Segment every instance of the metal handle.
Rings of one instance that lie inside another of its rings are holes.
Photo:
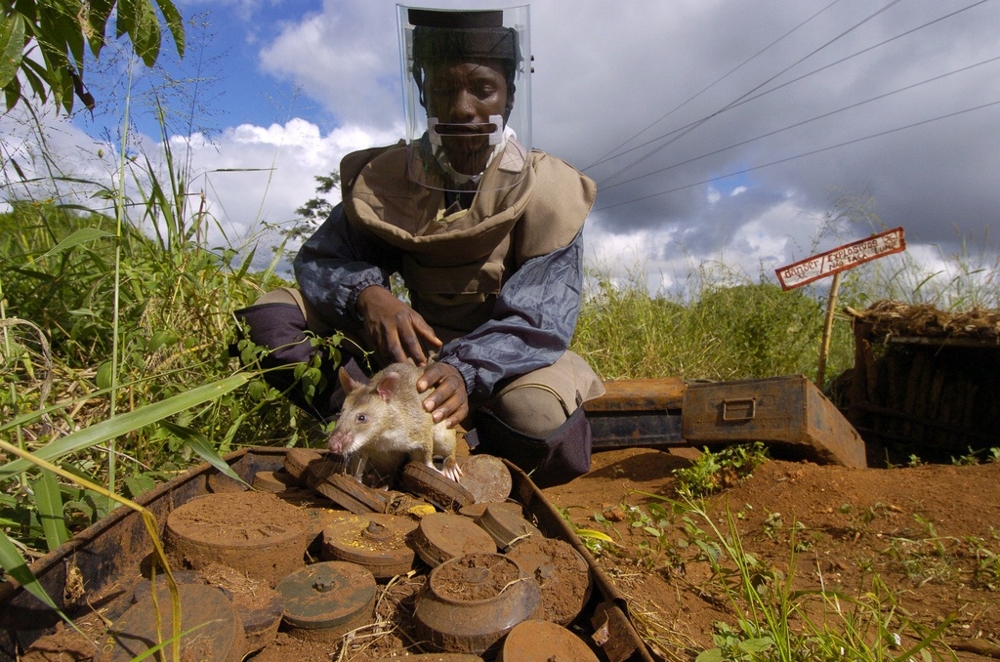
[[[739,398],[741,399],[722,400],[722,421],[735,421],[754,420],[756,412],[756,398]],[[737,409],[730,417],[730,408]]]

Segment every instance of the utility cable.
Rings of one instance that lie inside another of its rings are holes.
[[[729,109],[740,101],[773,81],[782,75],[832,44],[902,1],[903,0],[892,0],[884,6],[842,32],[753,88],[717,111],[697,122],[689,128],[670,140],[647,153],[647,154],[602,180],[598,185],[603,185],[636,166],[696,128]]]
[[[726,151],[808,124],[875,101],[919,87],[980,66],[995,62],[1000,61],[1000,55],[958,69],[857,102],[786,126],[700,155],[638,176],[626,181],[604,186],[601,190],[605,191],[629,184],[644,178],[659,174]]]
[[[743,67],[804,26],[839,2],[841,0],[834,0],[827,5],[788,31],[754,54],[678,105],[604,154],[596,161],[582,169],[585,171],[611,159],[627,153],[631,150],[616,154],[621,148],[673,114]]]
[[[666,190],[596,208],[592,211],[597,212],[661,196],[724,179],[745,174],[754,171],[857,143],[924,125],[995,106],[1000,105],[1000,100],[969,108],[921,121],[820,148],[803,153],[747,168]]]

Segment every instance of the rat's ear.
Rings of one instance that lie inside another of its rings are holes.
[[[402,378],[400,372],[389,371],[384,373],[376,389],[380,397],[387,402],[398,392]]]
[[[353,391],[363,385],[351,377],[351,375],[342,366],[339,370],[338,374],[341,385],[346,394],[349,394]]]

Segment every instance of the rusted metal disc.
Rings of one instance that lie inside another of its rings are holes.
[[[245,483],[218,472],[213,472],[207,476],[207,486],[209,491],[213,493],[219,493],[242,492],[250,489]]]
[[[404,490],[421,497],[443,510],[457,510],[467,505],[474,503],[475,499],[474,495],[460,484],[446,477],[438,471],[419,462],[410,462],[404,467],[401,477],[400,482]]]
[[[206,582],[201,573],[193,570],[174,570],[172,573],[174,580],[177,585],[186,584],[205,584]],[[152,589],[152,582],[148,579],[143,578],[136,586],[133,593],[132,604],[136,603],[144,599],[148,599]],[[165,574],[157,573],[155,583],[158,590],[166,588],[168,584]]]
[[[426,586],[416,598],[414,616],[418,634],[436,649],[441,651],[475,653],[489,658],[504,635],[520,622],[537,616],[540,611],[541,598],[539,586],[525,574],[513,560],[496,553],[475,553],[451,559],[432,570]]]
[[[310,565],[290,575],[277,584],[276,589],[283,597],[285,604],[284,622],[291,628],[290,632],[294,637],[316,641],[335,641],[348,632],[372,621],[376,592],[376,582],[371,572],[353,563],[337,561],[327,561]]]
[[[452,513],[434,513],[424,517],[412,537],[413,543],[420,558],[430,566],[435,567],[452,558],[475,552],[486,553],[496,553],[496,545],[490,535],[468,518]]]
[[[492,504],[490,503],[477,503],[464,507],[459,510],[459,514],[475,519],[483,515],[487,507],[493,506],[505,509],[520,517],[523,516],[524,511],[522,505],[514,501],[504,501],[506,502]]]
[[[598,662],[599,658],[583,640],[564,627],[547,621],[537,620],[527,620],[515,626],[508,634],[503,643],[496,662]]]
[[[516,561],[525,572],[533,576],[542,589],[543,619],[566,626],[580,613],[590,596],[592,588],[592,578],[588,564],[572,545],[562,540],[551,538],[529,538],[515,544],[506,556]]]
[[[402,659],[406,662],[483,662],[483,658],[475,654],[453,653],[427,653],[421,654],[402,656],[393,656],[380,658],[374,662],[398,662]]]
[[[261,650],[273,641],[277,633],[283,612],[283,600],[280,594],[268,586],[264,580],[252,578],[240,571],[217,564],[204,568],[203,575],[204,581],[222,591],[233,604],[242,624],[246,638],[246,649],[250,652]]]
[[[252,577],[265,580],[271,585],[304,564],[304,553],[307,545],[308,517],[299,509],[284,502],[273,494],[258,492],[212,494],[190,501],[171,512],[167,519],[165,536],[169,554],[177,562],[177,566],[198,569],[218,563],[243,572]]]
[[[352,477],[339,473],[332,473],[321,479],[317,478],[311,482],[311,487],[338,505],[353,513],[360,515],[370,513],[385,513],[389,508],[393,497],[389,492],[368,487],[360,483]]]
[[[506,551],[510,546],[519,541],[530,537],[539,538],[545,537],[539,529],[522,517],[496,504],[490,504],[475,522],[492,537],[499,549]]]
[[[415,550],[408,544],[410,535],[417,527],[417,522],[407,517],[382,514],[372,514],[365,516],[353,516],[327,526],[324,531],[321,557],[325,560],[337,560],[355,563],[369,570],[376,579],[388,579],[407,572],[412,568],[415,558]]]
[[[218,588],[200,584],[178,585],[181,608],[181,631],[195,630],[181,639],[181,659],[215,662],[238,662],[247,653],[243,628],[232,604]],[[128,662],[157,644],[157,609],[150,594],[130,608],[109,627],[102,639],[99,662]],[[164,640],[171,638],[173,621],[170,592],[165,588],[156,591],[161,631]],[[171,659],[172,645],[167,644],[165,659]]]
[[[304,448],[294,448],[287,451],[284,460],[284,467],[285,471],[302,484],[305,484],[305,474],[309,467],[315,462],[323,462],[324,456],[320,451]]]
[[[311,460],[306,468],[303,472],[300,479],[305,485],[311,489],[315,489],[317,485],[325,482],[328,477],[343,473],[345,469],[345,465],[341,460],[329,455],[322,455],[315,459]]]
[[[294,488],[298,487],[298,481],[286,471],[260,471],[255,474],[251,484],[254,489],[267,492],[278,493]]]
[[[504,502],[510,494],[512,489],[512,477],[509,470],[500,458],[493,456],[482,454],[463,457],[459,459],[458,463],[462,471],[462,486],[473,494],[475,503],[495,503]]]

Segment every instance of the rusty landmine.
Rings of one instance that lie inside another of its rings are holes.
[[[461,483],[463,487],[472,493],[475,503],[500,503],[505,501],[510,495],[513,483],[510,471],[498,457],[487,455],[471,455],[459,459],[458,464],[463,473]]]
[[[521,516],[497,505],[489,504],[481,516],[475,519],[476,524],[488,533],[501,551],[507,551],[513,544],[528,538],[543,538],[544,536],[540,530]]]
[[[515,561],[501,554],[493,553],[473,553],[449,560],[432,570],[427,584],[416,600],[414,618],[418,634],[431,643],[434,648],[445,652],[460,652],[482,654],[489,651],[495,653],[498,643],[516,624],[539,615],[541,611],[541,593],[537,583],[522,571]]]
[[[421,521],[412,538],[413,543],[420,558],[431,567],[435,567],[450,559],[472,553],[496,553],[496,546],[492,537],[467,517],[451,513],[436,513],[425,516]]]
[[[243,628],[232,604],[219,589],[206,585],[186,584],[178,586],[182,618],[182,629],[190,633],[181,640],[181,658],[185,660],[203,660],[209,662],[239,662],[247,652]],[[158,606],[154,606],[151,593],[131,607],[109,627],[101,641],[100,662],[128,662],[157,644],[157,610],[159,615],[163,639],[172,637],[172,613],[170,592],[166,588],[156,591]],[[166,659],[170,659],[172,646],[165,647]]]
[[[417,522],[406,517],[382,514],[373,514],[364,516],[355,516],[327,526],[323,533],[323,542],[321,556],[324,560],[337,560],[355,563],[369,570],[376,579],[388,579],[407,572],[412,568],[415,558],[415,550],[408,545],[409,536],[418,526]]]
[[[323,459],[323,455],[318,451],[305,448],[293,448],[286,453],[283,464],[284,470],[301,484],[305,484],[305,474],[307,470],[312,463]]]
[[[518,563],[522,570],[535,578],[542,589],[543,619],[565,626],[569,624],[582,610],[591,594],[592,582],[589,567],[581,555],[567,542],[552,538],[529,538],[516,543],[506,555]]]
[[[360,483],[352,477],[341,473],[331,473],[321,480],[315,480],[311,487],[335,503],[357,515],[361,515],[369,513],[384,513],[388,511],[395,493],[368,487]]]
[[[289,627],[289,633],[296,638],[313,641],[335,642],[348,632],[371,622],[375,603],[376,583],[373,574],[357,564],[339,561],[327,561],[313,564],[290,575],[277,584],[276,589],[282,596],[285,604],[284,621]]]
[[[598,662],[598,658],[591,648],[580,638],[565,628],[547,621],[535,620],[527,620],[515,626],[508,634],[504,641],[495,662]]]
[[[188,584],[207,584],[206,580],[200,572],[192,570],[176,570],[172,572],[174,580],[177,585]],[[152,582],[144,577],[136,586],[133,592],[132,605],[148,598],[152,590]],[[157,574],[155,581],[158,590],[165,589],[168,584],[165,574]]]
[[[260,471],[253,477],[252,486],[255,490],[274,493],[280,493],[298,487],[299,483],[293,476],[286,471]]]
[[[518,503],[514,501],[507,501],[500,503],[477,503],[464,507],[459,510],[459,514],[470,518],[474,520],[483,515],[488,507],[494,507],[508,510],[519,517],[523,517],[523,507]]]
[[[483,658],[474,654],[452,653],[427,653],[405,656],[406,662],[483,662]],[[376,662],[397,662],[402,658],[395,656],[379,658]]]
[[[213,473],[208,476],[207,481],[208,490],[213,493],[227,493],[242,492],[249,489],[246,483],[232,478],[222,473]]]
[[[221,590],[232,603],[242,624],[246,639],[246,648],[248,652],[255,652],[264,648],[272,642],[277,634],[284,609],[284,602],[280,593],[270,587],[262,580],[250,577],[234,569],[217,564],[202,569],[203,578],[208,584]]]
[[[475,496],[460,484],[446,477],[435,469],[418,462],[409,462],[404,468],[400,478],[400,483],[403,489],[425,499],[442,510],[449,511],[456,511],[475,502]]]
[[[197,570],[218,563],[229,567],[272,585],[304,564],[303,556],[307,545],[308,518],[302,511],[271,494],[258,492],[210,494],[191,501],[171,512],[166,521],[166,540],[168,553],[180,568],[186,566]]]

